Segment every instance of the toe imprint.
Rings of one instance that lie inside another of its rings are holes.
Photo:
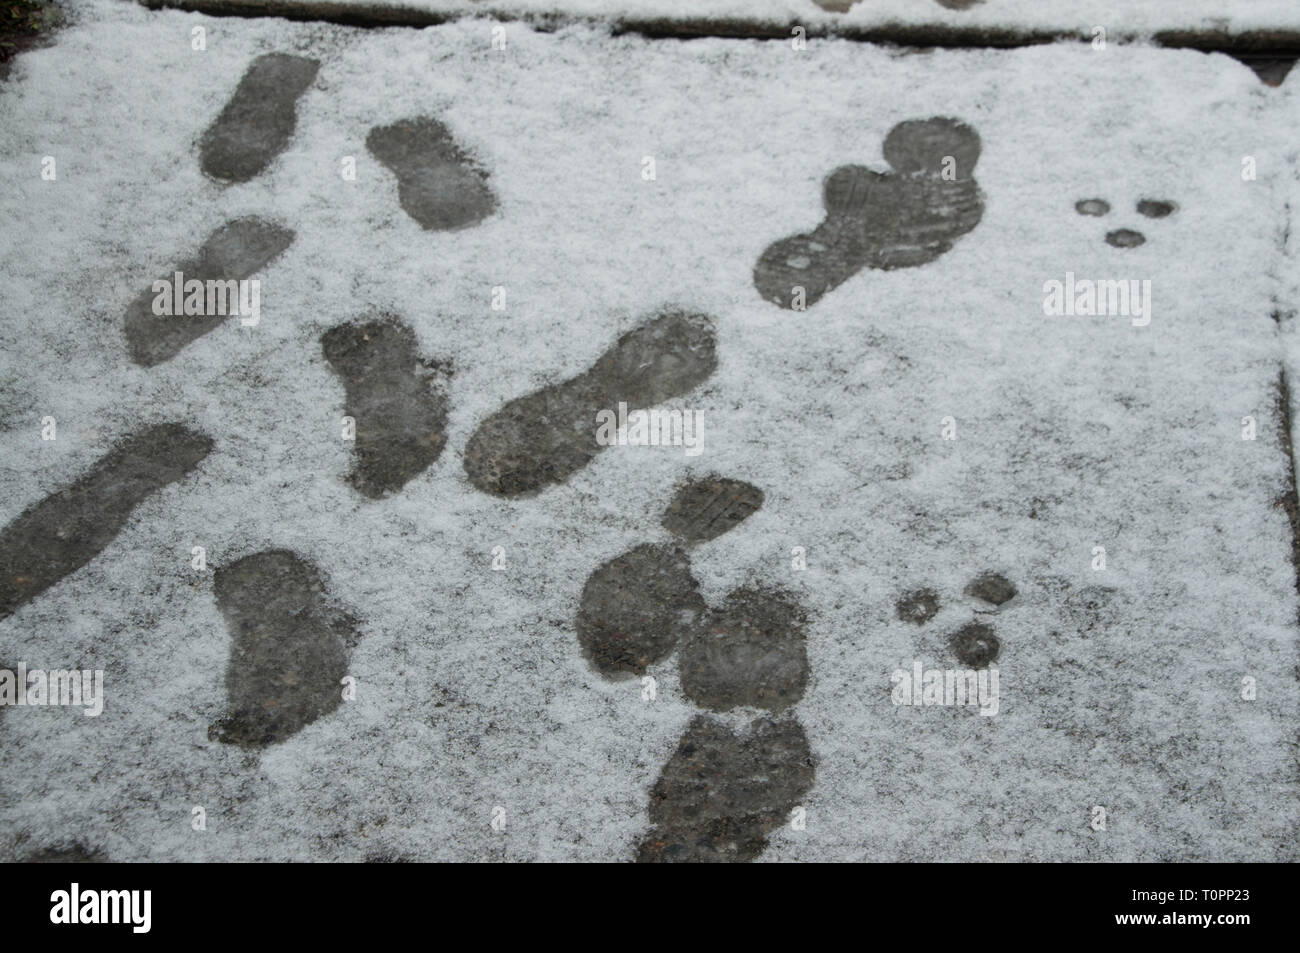
[[[211,439],[176,422],[155,426],[124,441],[98,461],[85,476],[26,510],[0,533],[0,619],[8,615],[94,558],[115,538],[137,505],[157,490],[184,477],[212,450]]]
[[[243,218],[226,223],[209,236],[195,258],[177,264],[171,272],[158,279],[171,285],[177,272],[181,273],[185,284],[195,280],[204,283],[202,313],[184,313],[183,303],[170,294],[172,314],[156,314],[154,306],[160,295],[151,288],[132,301],[125,314],[124,329],[132,361],[143,366],[154,366],[171,358],[188,344],[224,323],[235,310],[239,291],[228,283],[244,280],[263,269],[294,241],[294,231],[256,218]],[[209,309],[209,302],[219,303],[225,301],[225,308]],[[219,287],[220,297],[213,293]]]
[[[289,551],[275,550],[256,553],[215,571],[214,586],[217,601],[233,640],[226,680],[229,714],[209,731],[212,738],[242,747],[257,748],[283,741],[340,705],[350,643],[355,642],[355,623],[348,615],[330,610],[324,603],[324,585],[314,565]]]
[[[1137,204],[1136,208],[1139,213],[1150,218],[1163,218],[1169,216],[1176,209],[1173,203],[1160,200],[1140,200]]]
[[[464,456],[464,467],[472,485],[485,492],[506,497],[534,494],[551,484],[562,482],[589,462],[603,448],[597,440],[596,412],[615,408],[621,401],[634,408],[648,408],[691,390],[708,378],[716,367],[715,340],[711,323],[705,316],[674,312],[665,314],[622,336],[586,373],[514,400],[482,422],[468,441]]]
[[[940,605],[937,593],[933,589],[923,588],[909,593],[900,598],[896,605],[896,612],[899,619],[920,625],[926,623],[936,615],[939,609]]]
[[[295,128],[297,100],[314,80],[320,66],[318,60],[281,53],[272,53],[257,57],[249,67],[225,108],[205,133],[200,144],[202,170],[210,176],[230,182],[245,182],[262,172],[287,144]]]
[[[424,228],[430,230],[454,230],[477,224],[493,212],[496,206],[496,198],[486,182],[486,174],[476,167],[455,142],[447,128],[439,121],[426,117],[418,117],[371,130],[367,137],[367,148],[376,158],[390,169],[398,179],[399,202],[404,211]]]
[[[346,387],[346,413],[355,419],[355,465],[349,481],[362,494],[375,500],[400,489],[437,459],[446,443],[447,402],[443,393],[429,389],[429,375],[421,361],[414,332],[397,318],[388,316],[362,324],[347,324],[329,330],[321,337],[324,354]]]
[[[1108,244],[1118,248],[1130,248],[1137,247],[1145,243],[1145,238],[1141,233],[1128,229],[1120,229],[1108,233],[1105,239]]]

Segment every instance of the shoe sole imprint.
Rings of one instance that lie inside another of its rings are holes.
[[[246,70],[230,100],[204,134],[200,143],[200,167],[206,175],[231,183],[246,182],[261,173],[286,147],[296,127],[296,108],[298,100],[315,79],[320,66],[319,60],[282,53],[271,53],[258,56]]]
[[[233,641],[226,676],[228,714],[209,729],[210,739],[247,748],[260,748],[284,741],[340,705],[350,646],[356,642],[355,622],[346,614],[327,607],[322,576],[312,563],[287,550],[269,550],[247,556],[214,572],[214,592]]]
[[[650,794],[649,816],[653,826],[642,841],[638,853],[638,862],[749,862],[767,847],[767,835],[787,821],[789,814],[812,787],[815,773],[812,755],[803,728],[794,720],[759,719],[742,735],[711,718],[698,715],[689,725],[673,755],[665,765]]]
[[[753,273],[754,285],[763,298],[787,309],[802,310],[864,268],[887,270],[924,265],[950,250],[955,240],[975,228],[983,214],[983,199],[972,174],[981,149],[977,132],[957,120],[940,117],[899,123],[887,134],[882,152],[894,171],[883,174],[862,166],[843,166],[830,173],[822,189],[827,218],[811,234],[791,236],[773,243],[761,254]]]
[[[620,401],[635,409],[649,408],[686,393],[703,383],[716,369],[715,340],[711,322],[703,315],[670,311],[623,335],[587,372],[512,401],[483,421],[468,441],[464,455],[464,467],[472,485],[484,492],[503,497],[520,497],[536,494],[549,485],[562,482],[587,464],[604,448],[596,440],[596,413],[603,409],[614,410]]]
[[[362,324],[346,324],[328,330],[321,338],[323,353],[345,386],[345,413],[355,419],[354,465],[348,481],[364,496],[376,500],[395,492],[434,463],[446,444],[447,401],[444,394],[430,388],[432,374],[420,357],[416,336],[409,327],[395,317],[384,316]]]
[[[96,557],[114,540],[135,509],[147,496],[187,475],[208,455],[214,443],[210,438],[179,423],[160,424],[126,439],[95,463],[84,476],[27,509],[0,532],[0,618],[4,618]]]
[[[486,181],[487,177],[460,148],[445,125],[429,117],[417,117],[370,130],[366,141],[368,150],[397,177],[400,207],[426,230],[456,230],[476,225],[495,211],[498,201]]]
[[[253,217],[229,221],[209,235],[195,258],[181,262],[163,279],[170,285],[176,272],[182,273],[185,281],[196,280],[203,282],[206,290],[208,282],[222,282],[227,303],[227,313],[214,315],[187,315],[182,312],[182,301],[173,301],[173,314],[155,314],[153,305],[159,296],[152,288],[135,299],[125,312],[124,329],[131,358],[138,365],[150,367],[169,360],[189,344],[225,323],[234,312],[239,299],[237,288],[233,289],[226,283],[241,281],[262,270],[292,244],[295,234],[290,229]]]

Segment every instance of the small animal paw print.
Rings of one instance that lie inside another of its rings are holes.
[[[992,625],[976,618],[949,635],[947,645],[952,654],[964,667],[972,669],[986,668],[998,659],[1002,645]],[[965,586],[964,593],[992,607],[989,611],[996,610],[1014,599],[1018,593],[1016,586],[1003,576],[994,572],[984,572]],[[905,594],[896,602],[896,614],[899,619],[919,626],[927,623],[938,614],[940,607],[939,595],[932,589],[922,588]]]
[[[1146,238],[1142,233],[1128,228],[1122,228],[1107,233],[1104,241],[1116,248],[1133,248],[1145,244]],[[1176,204],[1164,200],[1142,199],[1136,203],[1136,212],[1148,218],[1157,219],[1166,218],[1176,210]],[[1077,201],[1075,207],[1080,215],[1098,217],[1107,215],[1111,209],[1110,204],[1102,199],[1095,198]]]

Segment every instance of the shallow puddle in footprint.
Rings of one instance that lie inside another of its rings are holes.
[[[724,607],[711,610],[680,647],[680,674],[683,693],[698,705],[719,712],[739,707],[763,708],[778,713],[802,698],[810,672],[804,630],[806,619],[798,603],[790,594],[749,587],[730,592]]]
[[[684,551],[677,547],[645,544],[612,559],[593,572],[583,588],[576,624],[577,640],[594,668],[607,677],[642,675],[650,665],[667,657],[703,615],[706,607]]]
[[[84,476],[24,511],[0,532],[0,619],[6,616],[90,561],[110,544],[142,501],[157,490],[184,477],[206,457],[214,445],[211,439],[178,423],[161,424],[126,439],[92,466]]]

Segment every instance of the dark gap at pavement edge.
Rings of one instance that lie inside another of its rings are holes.
[[[593,17],[554,13],[507,18],[503,22],[522,22],[541,32],[553,32],[563,26],[582,23],[594,25],[608,24],[614,35],[636,34],[651,39],[691,39],[711,37],[737,39],[790,40],[794,26],[804,26],[808,38],[837,38],[882,45],[963,49],[1011,49],[1068,40],[1089,42],[1092,36],[1070,31],[1054,31],[974,28],[939,24],[892,24],[863,28],[803,24],[793,20],[785,24],[700,19],[626,18],[608,21]],[[285,0],[137,0],[148,9],[172,9],[218,17],[273,17],[296,21],[326,22],[359,28],[428,27],[477,15],[504,19],[490,11],[432,11],[345,2],[290,3]],[[1150,41],[1161,47],[1223,53],[1253,60],[1293,59],[1300,55],[1300,30],[1267,30],[1232,33],[1217,31],[1162,31],[1148,37],[1110,33],[1113,43]]]
[[[1285,511],[1291,527],[1292,561],[1296,578],[1296,589],[1300,594],[1300,496],[1297,489],[1296,464],[1292,433],[1291,392],[1287,371],[1283,366],[1279,371],[1276,387],[1277,393],[1278,437],[1282,448],[1286,455],[1287,483],[1283,493],[1275,503]]]

